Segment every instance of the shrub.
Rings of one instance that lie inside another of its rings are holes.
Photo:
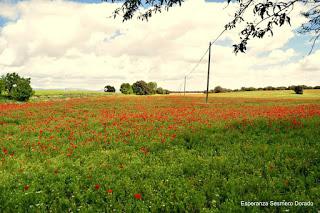
[[[295,86],[294,89],[295,93],[298,94],[303,94],[303,87],[301,86]]]
[[[30,79],[27,79],[22,78],[18,79],[17,83],[13,85],[13,86],[10,93],[10,97],[11,97],[16,100],[21,101],[25,101],[29,100],[29,98],[33,95],[33,91],[30,85]]]

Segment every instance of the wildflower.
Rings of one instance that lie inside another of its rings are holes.
[[[24,188],[25,192],[26,191],[31,187],[29,185],[25,185]]]
[[[108,189],[107,192],[108,194],[112,194],[113,190],[112,189]]]
[[[5,148],[3,148],[3,152],[6,156],[8,154],[8,150]]]
[[[98,184],[96,184],[95,187],[96,190],[99,190],[100,189],[100,185]]]
[[[134,193],[134,198],[138,200],[141,200],[142,199],[142,195],[139,193],[135,194]]]

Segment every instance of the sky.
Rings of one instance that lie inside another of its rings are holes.
[[[1,0],[0,5],[0,75],[10,72],[16,72],[25,77],[30,77],[33,88],[54,89],[72,88],[100,90],[106,85],[114,85],[118,90],[122,82],[133,83],[138,80],[153,81],[157,82],[158,86],[171,90],[182,90],[184,76],[192,70],[208,47],[209,41],[214,40],[224,28],[225,24],[232,19],[237,4],[230,4],[227,8],[225,2],[209,2],[202,0],[188,0],[180,7],[175,7],[166,12],[154,15],[148,22],[134,19],[123,23],[120,17],[116,19],[108,18],[119,5],[112,3],[102,3],[98,0],[57,0],[53,1],[39,0]],[[306,20],[298,14],[306,8],[298,4],[292,14],[291,27],[288,25],[280,29],[274,28],[274,36],[250,41],[247,54],[234,54],[232,45],[239,41],[240,28],[225,32],[212,47],[210,89],[219,85],[226,88],[277,86],[285,86],[301,84],[314,86],[320,84],[320,51],[318,42],[312,54],[308,55],[311,45],[309,36],[297,34],[297,29]],[[206,55],[204,60],[187,78],[187,90],[204,90],[206,86],[206,76],[208,59]],[[246,18],[252,18],[250,13]]]

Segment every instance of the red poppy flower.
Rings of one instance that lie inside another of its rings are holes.
[[[110,194],[112,194],[113,190],[112,189],[108,189],[107,192]]]
[[[136,194],[134,194],[134,198],[138,200],[141,200],[142,199],[142,195],[138,193]]]
[[[5,148],[3,148],[3,152],[6,156],[8,154],[8,150]]]
[[[31,187],[29,185],[25,185],[24,188],[25,191],[29,189]]]
[[[98,184],[96,184],[95,187],[96,190],[99,190],[100,189],[100,185]]]

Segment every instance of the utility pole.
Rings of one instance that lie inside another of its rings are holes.
[[[184,84],[184,97],[186,93],[186,77],[185,75]]]
[[[210,66],[211,52],[211,45],[212,45],[210,41],[209,43],[209,52],[208,67],[207,81],[207,85],[206,98],[206,103],[208,103],[209,86],[209,82],[210,70]]]

